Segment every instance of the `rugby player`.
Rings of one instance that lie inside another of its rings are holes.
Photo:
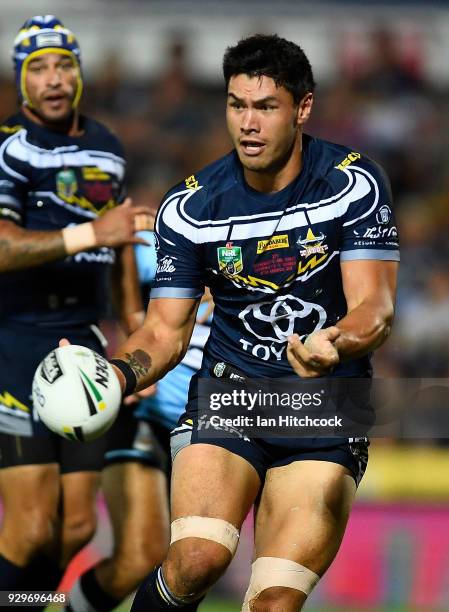
[[[95,529],[95,499],[105,448],[105,439],[84,445],[64,439],[46,430],[31,405],[31,386],[34,370],[62,334],[103,354],[104,339],[96,326],[110,300],[109,275],[113,276],[117,307],[128,332],[135,329],[143,315],[132,245],[143,241],[135,235],[135,230],[144,229],[148,210],[132,207],[130,199],[123,202],[125,162],[121,145],[105,126],[80,114],[78,108],[82,90],[80,51],[75,35],[52,15],[31,17],[21,28],[14,42],[13,56],[16,80],[21,103],[20,111],[0,125],[0,273],[0,488],[4,513],[0,537],[0,590],[23,589],[54,590],[68,561],[91,537]]]
[[[187,408],[172,436],[171,544],[165,561],[141,584],[133,603],[134,611],[196,610],[202,597],[228,566],[236,550],[241,524],[256,500],[254,564],[243,610],[298,611],[336,555],[344,533],[354,496],[367,462],[367,439],[330,438],[263,439],[235,438],[207,439],[198,429],[197,383],[200,377],[211,377],[217,362],[232,365],[248,377],[350,377],[370,377],[370,354],[386,340],[392,324],[399,253],[389,186],[384,173],[373,161],[356,151],[309,136],[303,130],[312,110],[314,82],[311,66],[300,46],[274,35],[254,35],[227,49],[223,64],[227,93],[226,117],[234,151],[172,188],[160,206],[155,224],[158,243],[158,271],[144,325],[123,344],[112,361],[125,395],[153,384],[180,360],[187,348],[203,287],[209,285],[215,305],[214,317],[200,372],[192,380]]]

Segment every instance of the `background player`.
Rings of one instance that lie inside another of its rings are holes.
[[[61,570],[95,531],[95,496],[104,453],[105,440],[82,446],[53,435],[41,424],[32,408],[30,396],[33,371],[61,334],[66,335],[75,343],[87,345],[103,353],[103,339],[95,326],[110,300],[109,281],[112,274],[116,304],[126,331],[134,330],[143,314],[138,287],[132,244],[141,242],[134,231],[145,227],[147,209],[132,208],[130,199],[117,206],[123,199],[124,160],[121,144],[104,126],[78,113],[82,84],[79,46],[72,32],[52,15],[32,17],[24,24],[15,40],[13,54],[17,85],[21,103],[20,111],[1,125],[0,132],[0,328],[0,487],[4,510],[0,541],[0,590],[23,589],[53,590],[59,582]]]
[[[209,334],[213,305],[207,289],[199,309],[198,316],[188,350],[181,363],[156,384],[153,395],[141,400],[134,412],[130,405],[137,400],[133,397],[127,398],[127,406],[120,411],[118,419],[108,434],[108,449],[106,455],[106,465],[102,473],[102,485],[113,529],[113,549],[112,556],[101,561],[78,579],[70,593],[70,608],[76,612],[88,609],[103,612],[113,609],[128,595],[134,591],[149,571],[163,560],[168,547],[169,534],[168,483],[170,472],[170,431],[174,429],[186,405],[191,377],[201,366],[203,350]],[[135,246],[137,265],[144,299],[147,303],[157,266],[153,232],[138,232],[148,244]]]

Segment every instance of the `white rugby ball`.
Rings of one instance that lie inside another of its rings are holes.
[[[117,416],[121,402],[121,391],[118,379],[108,361],[91,349],[77,345],[69,345],[52,350],[39,365],[34,375],[32,389],[33,404],[44,424],[52,431],[68,439],[82,442],[96,439],[110,428]]]

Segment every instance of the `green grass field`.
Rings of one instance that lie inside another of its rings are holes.
[[[317,607],[312,605],[304,607],[304,612],[446,612],[442,610],[432,610],[426,609],[410,608],[407,606],[394,606],[370,608],[336,607]],[[240,612],[241,607],[238,603],[228,602],[221,600],[211,598],[199,608],[199,612]]]
[[[311,605],[305,607],[304,612],[446,612],[442,610],[434,610],[414,608],[410,608],[407,606],[394,606],[370,608],[338,607],[318,607]],[[237,602],[228,601],[212,597],[208,597],[206,601],[199,607],[199,612],[240,612],[241,608],[241,604]],[[130,602],[126,602],[117,608],[117,612],[129,612]]]
[[[391,606],[379,608],[369,608],[327,607],[306,606],[303,612],[445,612],[442,610],[438,611],[433,609],[433,611],[415,608]],[[237,603],[227,602],[216,599],[211,599],[199,607],[199,612],[240,612],[241,606]]]
[[[416,608],[411,608],[407,606],[392,606],[371,608],[337,607],[318,607],[311,605],[305,607],[304,612],[448,612],[444,610]],[[212,597],[210,597],[199,607],[199,612],[240,612],[241,606],[239,602],[229,601]],[[131,602],[131,598],[116,609],[116,612],[129,612]],[[59,612],[61,608],[54,606],[47,607],[47,612]]]

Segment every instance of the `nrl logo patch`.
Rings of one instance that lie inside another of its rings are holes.
[[[74,170],[70,169],[64,169],[57,173],[56,178],[56,183],[57,195],[62,199],[69,199],[73,197],[76,193],[78,189],[78,185],[76,177]]]
[[[221,247],[217,248],[217,253],[219,268],[220,271],[230,276],[233,276],[240,273],[243,269],[242,251],[240,246],[232,246],[232,242],[228,242],[225,247]]]

